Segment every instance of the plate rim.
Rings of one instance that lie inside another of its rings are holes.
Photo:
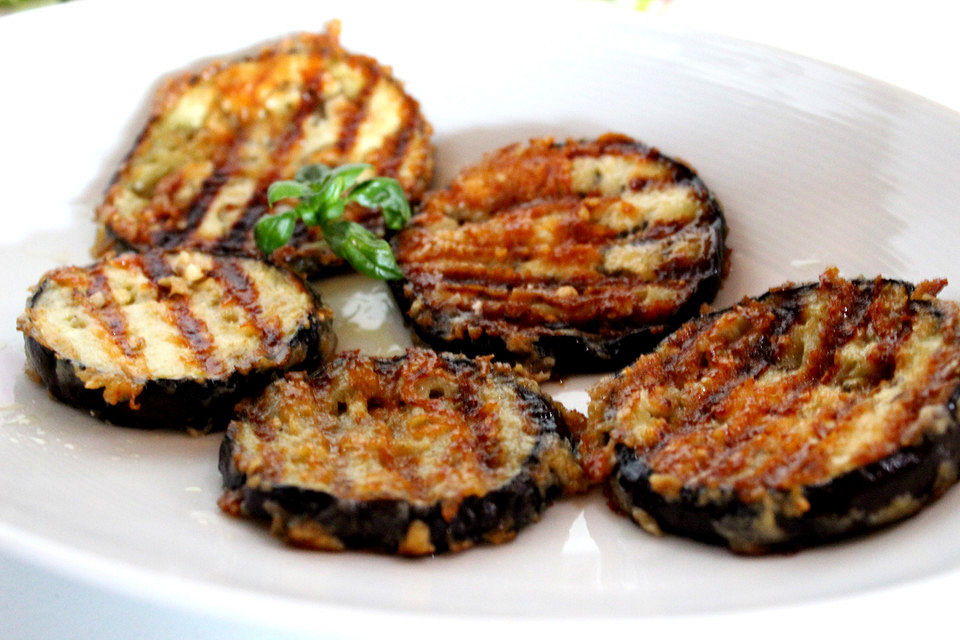
[[[199,599],[185,602],[182,592],[168,587],[174,585],[212,594],[214,600],[221,602],[231,599],[274,600],[316,615],[317,610],[355,621],[376,614],[384,625],[421,618],[454,618],[459,621],[466,619],[479,625],[507,620],[512,624],[528,618],[508,615],[488,616],[469,614],[446,615],[437,613],[413,611],[409,612],[357,610],[354,605],[325,602],[303,602],[304,598],[287,595],[277,596],[246,588],[234,589],[193,579],[157,575],[155,571],[66,546],[0,520],[0,553],[6,553],[68,578],[110,589],[131,593],[151,601],[222,617],[220,613]],[[933,109],[938,117],[950,119],[954,125],[960,126],[960,112],[937,101],[877,78],[825,61],[768,45],[713,32],[672,24],[656,24],[650,16],[628,12],[616,7],[598,4],[590,5],[580,0],[530,3],[552,6],[553,11],[583,13],[601,11],[617,12],[617,19],[631,21],[633,28],[680,40],[705,38],[735,50],[746,48],[772,55],[780,59],[799,62],[803,66],[815,66],[859,81],[893,95]],[[70,3],[46,6],[0,17],[0,36],[7,30],[32,29],[55,14],[96,12],[112,5],[124,5],[121,0],[76,0]],[[872,598],[876,592],[896,592],[902,590],[930,591],[942,587],[930,585],[944,579],[954,586],[960,585],[960,568],[954,568],[937,575],[901,584],[870,588],[849,598]],[[762,609],[815,608],[826,600],[837,601],[836,595],[789,606],[763,605]],[[690,614],[666,614],[666,618],[702,618],[701,624],[714,624],[723,613]],[[266,616],[251,615],[251,622],[263,622]],[[242,615],[246,608],[238,604],[233,615]],[[657,616],[640,615],[644,621],[653,621]],[[597,617],[584,616],[596,624]],[[504,0],[493,0],[508,7]]]

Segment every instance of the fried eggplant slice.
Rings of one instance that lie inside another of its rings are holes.
[[[69,266],[52,270],[39,281],[17,326],[24,333],[28,368],[38,376],[56,398],[117,424],[147,428],[198,429],[225,428],[234,406],[242,397],[259,391],[275,377],[292,368],[314,368],[333,351],[336,342],[331,329],[331,311],[319,304],[299,279],[288,272],[254,259],[214,257],[199,252],[156,252],[122,254],[86,267]]]
[[[611,504],[649,531],[675,533],[749,554],[794,549],[866,531],[905,518],[944,492],[956,481],[960,446],[957,403],[960,396],[960,306],[934,297],[944,281],[915,286],[895,280],[843,280],[831,269],[816,284],[778,289],[688,324],[663,341],[656,350],[591,390],[589,423],[580,445],[587,473],[593,480],[607,479]]]
[[[219,461],[226,491],[219,504],[228,513],[272,520],[272,531],[292,545],[327,550],[362,549],[416,556],[466,549],[480,542],[501,543],[512,539],[520,528],[536,520],[553,498],[586,488],[569,434],[570,421],[583,422],[583,415],[569,413],[542,394],[533,378],[502,364],[412,348],[396,358],[370,358],[349,351],[315,374],[292,373],[268,386],[261,396],[238,405],[238,417],[228,426]]]
[[[418,336],[432,346],[476,355],[490,353],[500,358],[520,361],[530,368],[563,372],[615,368],[635,359],[714,296],[723,275],[726,227],[720,206],[693,170],[626,136],[608,134],[596,140],[555,144],[551,137],[505,147],[463,172],[445,189],[429,193],[409,226],[394,239],[397,259],[407,279],[393,284],[394,294]]]
[[[253,224],[269,210],[265,192],[272,181],[292,178],[300,167],[317,162],[331,167],[354,162],[370,163],[379,175],[396,178],[412,201],[420,200],[434,171],[430,128],[416,102],[386,68],[370,58],[346,52],[338,43],[339,26],[334,22],[323,34],[301,34],[268,46],[252,57],[216,62],[199,71],[171,78],[156,94],[151,117],[116,176],[96,214],[103,231],[100,252],[115,244],[140,251],[150,248],[191,248],[217,254],[259,256],[253,237]],[[299,226],[291,245],[270,257],[314,277],[343,270],[346,263],[331,252],[318,229]],[[345,215],[383,236],[381,214],[352,204]]]

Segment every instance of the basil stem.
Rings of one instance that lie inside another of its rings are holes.
[[[367,208],[380,209],[388,228],[396,230],[402,228],[409,220],[411,216],[410,206],[400,185],[394,180],[386,178],[372,178],[357,185],[350,193],[348,198]]]

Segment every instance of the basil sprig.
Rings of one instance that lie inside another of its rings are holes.
[[[348,203],[355,202],[363,207],[381,210],[387,227],[394,230],[402,228],[411,217],[410,206],[399,183],[392,178],[376,177],[357,183],[358,178],[366,171],[373,171],[371,164],[345,164],[334,169],[319,164],[307,165],[300,169],[292,180],[277,181],[271,184],[266,194],[271,208],[278,201],[290,198],[298,201],[292,209],[264,216],[255,224],[254,235],[257,246],[262,252],[269,254],[286,244],[292,238],[298,219],[308,226],[319,226],[328,245],[334,254],[350,263],[359,272],[376,279],[398,279],[403,277],[388,243],[361,225],[341,218]]]

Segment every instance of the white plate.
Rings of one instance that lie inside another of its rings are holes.
[[[610,130],[630,134],[694,165],[725,206],[734,261],[717,302],[724,305],[790,280],[807,280],[834,264],[847,276],[950,277],[944,297],[957,298],[960,270],[956,257],[960,162],[960,116],[942,107],[863,77],[767,48],[687,32],[654,30],[635,16],[584,5],[480,2],[467,17],[460,3],[220,2],[166,1],[149,4],[92,0],[0,19],[1,165],[4,231],[0,257],[0,550],[10,566],[43,567],[74,582],[96,584],[183,612],[222,613],[262,622],[282,610],[284,623],[341,631],[365,609],[378,620],[471,618],[479,627],[524,618],[634,619],[796,605],[944,574],[954,589],[960,582],[960,490],[954,490],[913,519],[869,537],[791,555],[748,559],[679,538],[654,538],[608,510],[599,492],[558,504],[510,544],[417,561],[358,554],[312,553],[285,548],[255,523],[225,517],[218,510],[217,434],[199,438],[112,428],[54,402],[23,374],[22,339],[13,328],[29,287],[51,266],[88,261],[93,235],[92,210],[115,168],[143,124],[149,99],[161,76],[296,30],[319,29],[328,18],[342,18],[344,46],[390,63],[435,126],[439,183],[500,144],[541,135],[588,137]],[[385,289],[356,277],[329,283],[343,346],[385,351],[407,339]],[[586,378],[549,387],[568,405],[584,408]]]

